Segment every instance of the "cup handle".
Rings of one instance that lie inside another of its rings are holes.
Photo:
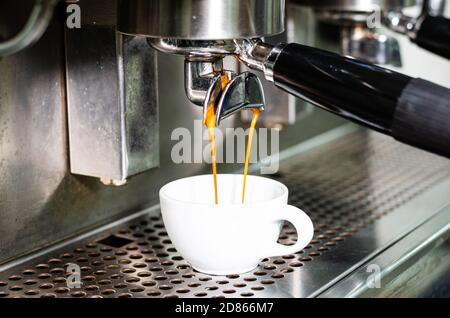
[[[276,213],[274,216],[274,221],[280,221],[285,220],[290,222],[295,228],[297,232],[298,238],[297,242],[293,245],[288,246],[278,243],[276,243],[272,246],[266,251],[268,253],[263,257],[273,257],[296,253],[301,250],[306,246],[307,246],[312,239],[314,234],[314,229],[312,221],[306,213],[300,209],[296,207],[291,205],[287,205],[282,213]]]

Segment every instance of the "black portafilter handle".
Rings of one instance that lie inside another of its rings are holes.
[[[375,130],[390,135],[401,142],[450,158],[450,90],[420,78],[414,78],[374,65],[319,49],[293,43],[291,44],[281,44],[273,48],[267,58],[265,65],[266,77],[274,82],[276,86],[294,95],[331,112]]]
[[[416,31],[414,34],[416,36],[411,40],[419,46],[425,49],[448,59],[450,59],[450,19],[444,18],[446,17],[426,15],[421,22],[418,23]]]

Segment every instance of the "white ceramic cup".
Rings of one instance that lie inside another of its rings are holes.
[[[163,220],[169,236],[177,250],[192,267],[200,272],[217,275],[223,275],[243,273],[254,269],[263,258],[295,253],[301,250],[309,243],[313,236],[313,225],[310,219],[303,211],[298,208],[287,204],[288,196],[288,188],[280,182],[257,176],[247,176],[245,203],[241,203],[243,175],[217,175],[219,205],[214,204],[214,191],[212,175],[201,175],[177,180],[169,183],[161,188],[159,195]],[[288,246],[277,243],[284,219],[288,221],[295,227],[298,234],[298,241],[293,245]]]

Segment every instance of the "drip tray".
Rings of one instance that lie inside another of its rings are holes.
[[[290,190],[290,203],[303,209],[310,215],[315,225],[315,236],[309,245],[299,253],[262,260],[257,269],[245,274],[222,276],[211,276],[194,271],[171,244],[158,210],[154,208],[71,242],[5,269],[0,275],[0,297],[246,297],[298,297],[317,296],[416,228],[450,201],[447,194],[450,190],[450,164],[448,160],[408,147],[376,133],[357,131],[303,153],[292,156],[282,162],[276,178],[287,185]],[[286,224],[279,239],[282,244],[293,244],[297,238],[295,230]],[[68,287],[68,282],[76,282],[75,270],[80,272],[81,285]]]

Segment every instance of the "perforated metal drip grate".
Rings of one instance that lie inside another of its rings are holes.
[[[166,233],[160,215],[148,215],[82,242],[67,246],[54,253],[40,257],[0,274],[0,297],[251,297],[265,296],[277,290],[277,285],[294,278],[295,273],[314,265],[314,260],[338,247],[341,241],[354,239],[354,235],[372,222],[395,210],[450,175],[450,165],[447,160],[401,145],[377,134],[367,134],[359,132],[298,157],[283,166],[278,178],[289,187],[291,203],[307,211],[315,223],[315,236],[310,245],[297,254],[263,260],[257,269],[245,274],[224,276],[210,276],[194,271],[177,252]],[[67,282],[73,282],[73,273],[67,271],[70,264],[77,264],[81,272],[81,288],[69,288]],[[285,244],[294,244],[297,233],[289,226],[285,224],[279,241]]]

